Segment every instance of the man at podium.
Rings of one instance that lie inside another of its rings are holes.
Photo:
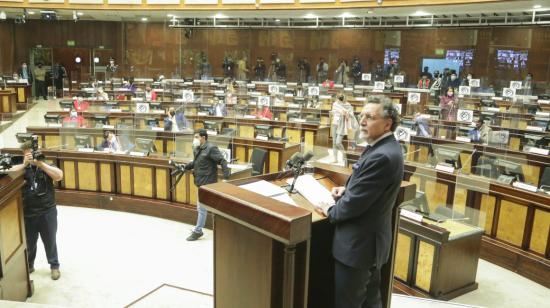
[[[335,226],[335,230],[332,251],[335,261],[335,308],[383,307],[380,289],[380,268],[388,261],[392,240],[391,219],[392,209],[396,201],[403,175],[403,158],[399,142],[394,138],[393,133],[398,124],[398,114],[389,98],[381,96],[374,96],[369,98],[361,114],[361,136],[368,144],[354,167],[345,187],[333,187],[332,194],[336,202],[333,206],[321,203],[318,210],[322,211]]]

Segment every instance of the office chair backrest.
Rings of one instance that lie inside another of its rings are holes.
[[[545,186],[544,188],[547,190],[550,190],[550,167],[545,167],[545,168],[542,175],[540,183],[540,187]]]
[[[252,155],[250,161],[252,164],[253,172],[252,170],[252,175],[259,175],[263,174],[264,166],[267,156],[267,150],[262,149],[258,148],[254,148],[252,152]]]

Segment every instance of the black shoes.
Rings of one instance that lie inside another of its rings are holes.
[[[189,241],[193,241],[197,240],[204,235],[203,234],[202,232],[198,233],[200,232],[195,232],[193,231],[187,238],[186,240]]]

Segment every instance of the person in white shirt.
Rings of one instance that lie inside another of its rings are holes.
[[[357,128],[358,124],[352,122],[355,120],[353,108],[351,104],[347,102],[343,94],[339,94],[337,100],[333,104],[331,112],[332,116],[331,129],[331,134],[333,142],[333,163],[338,163],[338,150],[344,152],[344,147],[342,143],[343,137],[348,134],[348,130],[352,128],[353,126]]]
[[[108,95],[101,86],[97,89],[96,98],[98,100],[109,100],[109,96]]]

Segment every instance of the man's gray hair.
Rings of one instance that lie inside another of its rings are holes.
[[[382,111],[380,116],[386,119],[389,118],[392,120],[391,131],[394,132],[400,121],[398,111],[393,104],[390,98],[382,95],[376,95],[374,96],[369,96],[366,103],[375,104],[382,104]]]

